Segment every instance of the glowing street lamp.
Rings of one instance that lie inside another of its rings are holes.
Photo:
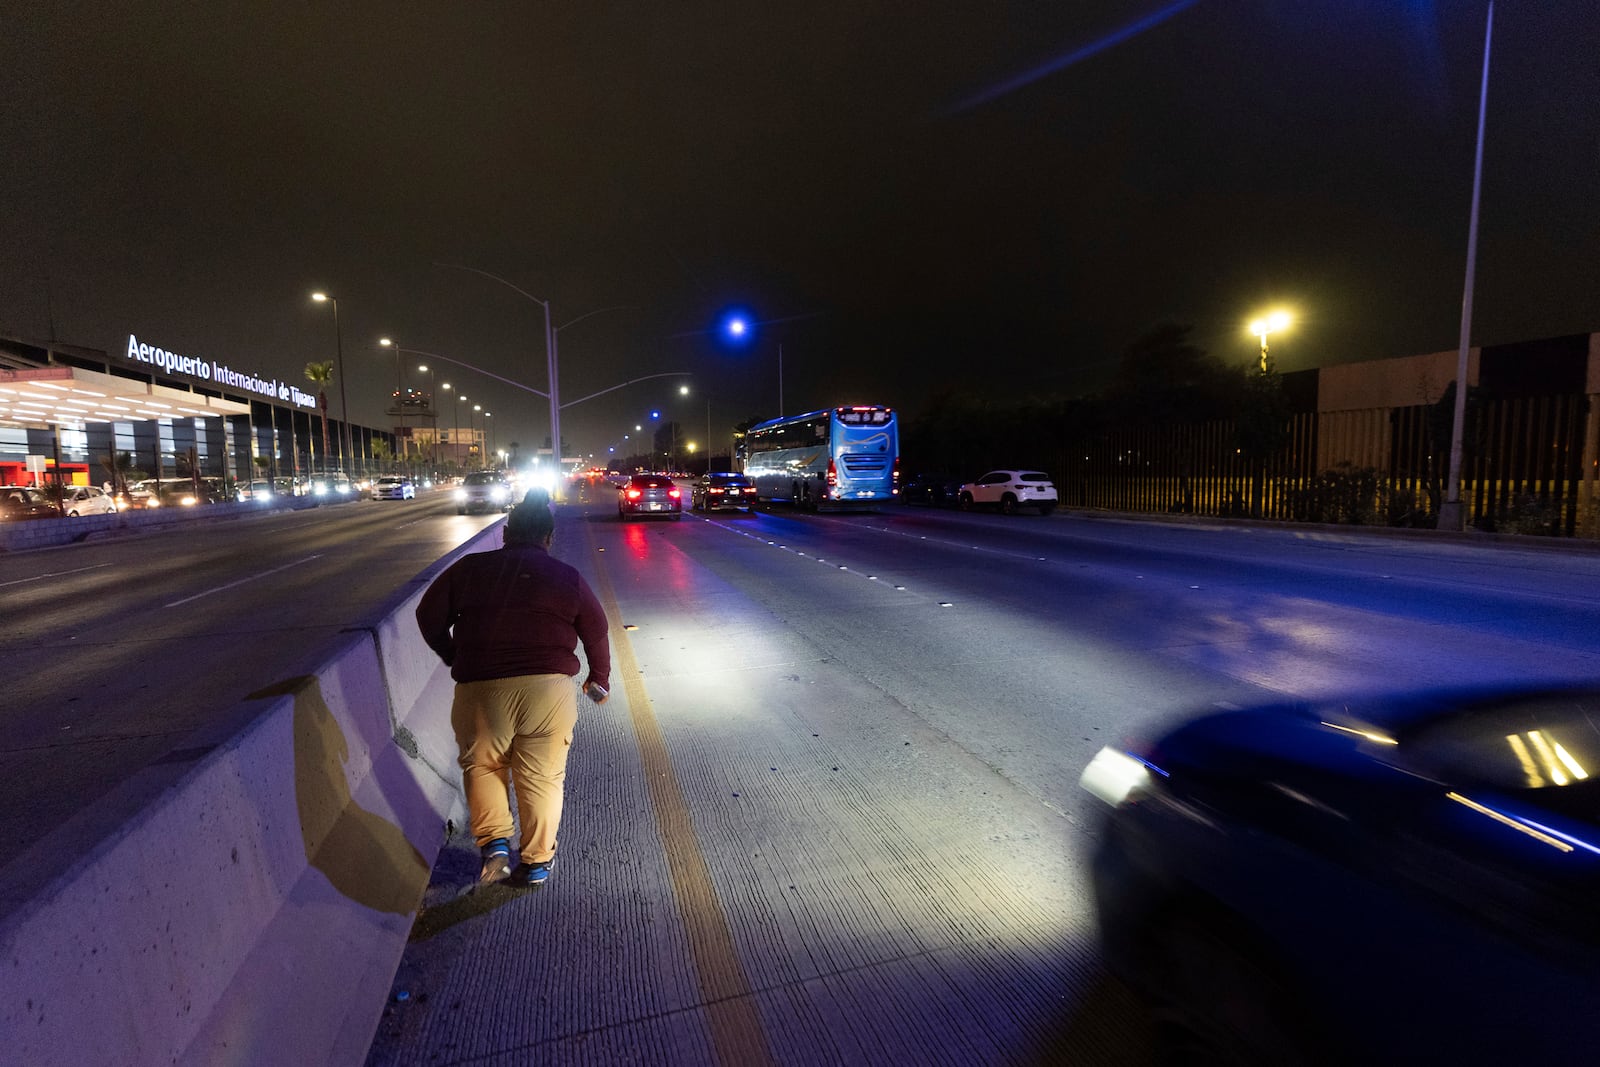
[[[1248,328],[1251,334],[1260,337],[1260,372],[1265,373],[1269,370],[1268,334],[1281,332],[1291,324],[1292,319],[1289,313],[1281,309],[1251,322]]]
[[[350,432],[345,381],[345,373],[342,361],[342,334],[340,330],[337,298],[321,291],[311,293],[311,299],[317,303],[332,303],[336,333],[336,352],[340,386],[341,416],[343,431],[340,441],[340,470],[347,470],[345,456],[350,449]]]

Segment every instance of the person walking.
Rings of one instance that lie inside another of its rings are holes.
[[[556,851],[567,761],[577,716],[577,644],[581,642],[588,668],[583,690],[598,703],[603,703],[609,686],[610,656],[607,619],[597,598],[578,570],[548,555],[556,520],[546,499],[531,493],[508,514],[502,549],[463,556],[432,581],[416,608],[416,617],[424,639],[449,667],[455,683],[451,720],[457,743],[472,831],[482,857],[479,884],[508,880],[510,884],[538,888],[548,880]],[[515,790],[521,831],[520,864],[511,869],[512,820],[507,778]]]

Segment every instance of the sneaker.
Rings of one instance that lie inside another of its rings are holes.
[[[500,881],[508,876],[511,871],[510,857],[511,851],[508,839],[501,838],[492,840],[482,847],[482,866],[479,879],[479,884],[487,884]]]
[[[519,887],[535,889],[540,888],[549,880],[553,860],[534,864],[520,863],[508,878],[508,884]]]

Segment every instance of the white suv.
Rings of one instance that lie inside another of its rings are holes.
[[[959,506],[964,510],[970,510],[977,506],[998,506],[1003,513],[1012,514],[1020,507],[1029,506],[1036,507],[1041,515],[1050,515],[1058,501],[1056,489],[1047,474],[1038,471],[1016,470],[997,470],[985,474],[974,481],[961,485],[959,492]]]

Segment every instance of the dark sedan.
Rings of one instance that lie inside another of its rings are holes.
[[[1544,691],[1447,692],[1232,711],[1196,719],[1150,744],[1102,751],[1083,774],[1083,786],[1113,806],[1092,873],[1105,960],[1150,1006],[1162,1052],[1174,1062],[1511,1064],[1583,1060],[1600,1044],[1600,791],[1600,688]]]
[[[751,510],[757,502],[757,488],[744,475],[735,473],[710,473],[697,480],[691,488],[691,501],[693,509],[705,511],[723,509]]]
[[[919,504],[954,507],[958,504],[961,479],[939,474],[915,474],[903,484],[898,498],[902,504]]]
[[[629,478],[618,490],[618,513],[620,521],[644,515],[663,515],[681,521],[683,508],[683,492],[669,476],[656,474],[636,474]]]
[[[0,521],[17,521],[62,517],[62,511],[40,488],[21,486],[0,486]]]

